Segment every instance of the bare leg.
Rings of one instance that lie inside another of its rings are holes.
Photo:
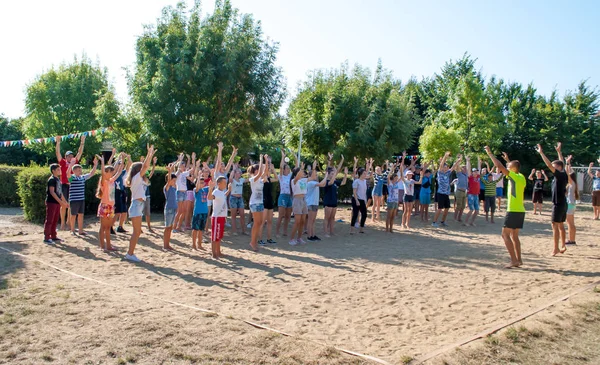
[[[238,209],[236,208],[232,208],[230,209],[231,215],[231,231],[235,234],[237,234],[237,222],[236,224],[237,218],[237,213]]]
[[[559,223],[553,223],[555,222],[552,223],[553,235],[554,247],[552,252],[552,256],[555,256],[560,252],[559,247],[559,240],[560,236],[559,229]]]
[[[84,231],[83,230],[83,223],[84,216],[83,214],[79,214],[77,215],[78,221],[78,226],[79,232],[81,235]]]
[[[75,223],[76,217],[75,215],[71,215],[67,218],[69,218],[69,224],[71,231],[71,233],[75,233]]]
[[[576,242],[576,229],[574,219],[574,215],[572,214],[568,214],[567,217],[567,221],[569,237],[569,241],[572,242]]]
[[[240,222],[242,234],[245,235],[246,233],[245,215],[244,208],[238,208],[238,213],[240,217]]]
[[[447,208],[443,210],[443,217],[442,222],[445,222],[447,218],[448,212],[449,211]]]
[[[520,240],[518,235],[519,233],[519,229],[514,229],[511,236],[512,237],[512,241],[514,245],[515,253],[519,265],[522,265],[523,263],[521,255],[521,245]]]
[[[166,249],[171,249],[170,243],[170,239],[173,228],[173,226],[168,226],[170,227],[165,227],[164,232],[163,243],[163,247]]]
[[[561,244],[562,242],[560,253],[564,253],[566,250],[566,244],[565,246],[566,240],[566,233],[564,225],[564,223],[560,223],[558,227],[559,228],[560,238]]]
[[[141,233],[142,218],[141,217],[135,217],[131,218],[133,229],[132,238],[131,236],[129,246],[128,253],[129,255],[133,255],[137,244],[137,242]]]
[[[513,267],[517,267],[519,264],[516,253],[515,252],[515,246],[511,238],[512,229],[504,228],[503,227],[502,233],[502,237],[505,243],[505,245],[510,256],[511,262],[510,264],[506,266],[508,268]]]

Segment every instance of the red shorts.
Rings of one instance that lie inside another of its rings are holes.
[[[223,238],[224,234],[226,219],[226,217],[211,217],[211,238],[213,242],[219,241]]]
[[[114,214],[114,205],[104,204],[101,203],[98,207],[98,209],[97,216],[101,218],[113,218]]]

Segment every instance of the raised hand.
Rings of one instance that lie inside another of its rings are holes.
[[[223,144],[220,140],[217,145],[217,146],[220,152],[221,151],[223,150]]]
[[[347,176],[348,172],[348,167],[345,167],[344,170],[344,172]]]
[[[153,157],[153,164],[156,165],[158,159],[155,155],[155,157]]]
[[[451,152],[450,151],[446,151],[445,153],[445,157],[449,157],[451,154]]]
[[[354,163],[357,164],[358,162],[358,157],[354,156]]]
[[[93,162],[93,164],[95,167],[98,163],[99,159],[98,155],[95,155]]]
[[[62,139],[63,138],[59,135],[55,137],[57,143],[60,143]]]
[[[104,157],[102,156],[98,156],[96,155],[101,163],[105,162],[104,161]]]
[[[560,153],[561,151],[562,143],[560,142],[559,141],[555,147],[555,150]]]
[[[589,165],[590,168],[594,166],[594,164],[592,161]]]
[[[333,158],[333,153],[329,152],[328,153],[328,160],[332,160]]]
[[[196,160],[196,156],[197,156],[195,152],[192,152],[191,156],[192,158],[192,160]]]
[[[508,162],[510,161],[508,154],[506,152],[502,152],[502,156],[505,161]]]
[[[573,157],[574,156],[570,155],[566,158],[566,163],[569,164],[570,164]]]
[[[81,137],[81,143],[83,144],[85,141],[86,137],[87,136],[83,135]]]

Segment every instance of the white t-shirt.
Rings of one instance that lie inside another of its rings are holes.
[[[249,203],[251,205],[257,205],[264,204],[263,199],[263,193],[264,183],[263,179],[258,176],[254,176],[249,179],[251,188],[251,195]]]
[[[227,174],[226,173],[218,172],[215,171],[214,175],[215,181],[217,181],[219,177],[225,177],[226,181],[228,182]]]
[[[285,194],[290,195],[291,193],[290,191],[291,173],[287,175],[278,175],[278,177],[280,185],[280,194]]]
[[[294,196],[301,195],[306,195],[307,191],[307,185],[308,179],[306,178],[302,178],[297,181],[298,182],[291,181]]]
[[[305,200],[307,205],[319,205],[319,192],[318,181],[308,181],[307,184],[307,192],[305,196]]]
[[[241,178],[238,180],[232,179],[231,185],[232,183],[232,189],[231,194],[237,196],[241,196],[243,193],[243,184],[245,183],[245,179]]]
[[[226,197],[225,192],[218,189],[213,190],[213,198],[214,196],[213,204],[213,208],[212,217],[227,217],[227,210]]]
[[[405,188],[404,182],[403,181],[399,179],[398,184],[398,189],[400,190],[404,190]]]
[[[414,187],[415,181],[411,179],[412,180],[407,180],[403,181],[404,185],[404,195],[407,196],[407,195],[410,196],[414,195]]]
[[[357,189],[357,193],[356,194],[359,200],[364,200],[366,203],[367,199],[367,187],[366,180],[359,179],[355,179],[352,185],[353,189]]]
[[[145,201],[146,199],[145,185],[140,173],[137,173],[131,180],[131,188],[130,186],[132,196],[132,200],[136,200],[141,199]]]
[[[186,180],[189,175],[190,175],[190,171],[185,171],[183,172],[178,172],[177,174],[176,187],[178,191],[187,191],[187,187]]]
[[[499,180],[496,186],[497,187],[503,188],[504,186],[504,178],[503,178]],[[503,175],[502,173],[493,173],[493,180],[495,180],[499,178],[499,177]]]

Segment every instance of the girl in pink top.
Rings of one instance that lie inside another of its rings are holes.
[[[99,206],[97,215],[101,221],[99,232],[99,240],[100,248],[106,252],[117,250],[112,247],[110,240],[110,231],[112,226],[114,214],[115,194],[115,182],[122,171],[123,167],[123,152],[119,156],[119,160],[122,163],[118,163],[116,169],[110,165],[105,167],[104,158],[100,156],[95,156],[101,161],[101,176],[99,181],[96,195],[101,201]]]

